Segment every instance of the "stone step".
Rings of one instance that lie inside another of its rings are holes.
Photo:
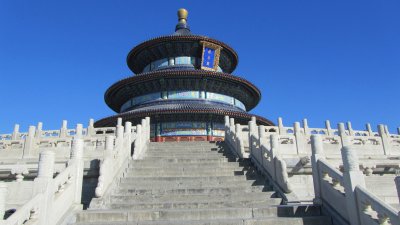
[[[160,170],[158,171],[134,171],[126,174],[126,178],[133,177],[200,177],[231,176],[235,176],[244,175],[245,171],[215,171],[217,172],[211,171],[183,171],[179,172],[171,171],[166,171]]]
[[[256,176],[258,175],[251,176],[244,175],[240,176],[220,176],[200,177],[196,176],[180,177],[151,177],[153,176],[145,177],[146,176],[140,177],[124,177],[122,180],[125,182],[129,182],[131,183],[136,182],[136,183],[156,181],[168,181],[181,182],[183,183],[196,181],[197,182],[207,182],[211,181],[216,182],[214,181],[222,182],[229,181],[250,180],[263,180],[265,179],[261,176]]]
[[[146,162],[150,162],[154,164],[163,163],[192,163],[211,162],[236,162],[236,159],[221,157],[217,157],[211,158],[213,157],[207,158],[206,157],[200,158],[193,158],[189,157],[185,158],[163,157],[147,157],[144,159],[140,161]]]
[[[290,217],[278,217],[276,218],[272,217],[268,218],[246,219],[245,220],[239,219],[231,219],[209,220],[199,220],[173,221],[169,220],[165,221],[149,221],[127,222],[105,222],[107,223],[97,222],[92,223],[90,222],[80,222],[76,225],[331,225],[331,221],[329,217],[323,216],[315,216],[313,217],[306,217],[302,218]]]
[[[195,161],[181,162],[177,163],[173,160],[169,161],[168,160],[164,161],[157,161],[156,163],[153,161],[145,159],[141,159],[143,160],[133,160],[129,163],[129,167],[135,168],[142,167],[162,167],[169,166],[167,167],[176,166],[184,166],[191,165],[195,166],[204,165],[208,165],[216,167],[216,166],[237,165],[241,167],[252,168],[254,168],[250,160],[243,160],[239,161],[230,159],[231,160],[224,160],[220,161],[220,160],[215,161],[215,160],[211,161],[211,160],[207,161],[201,160],[203,161]]]
[[[231,219],[246,219],[261,218],[282,216],[287,217],[296,216],[296,212],[297,210],[292,207],[277,207],[273,206],[269,207],[256,207],[218,208],[196,209],[181,209],[177,210],[171,209],[149,210],[88,210],[85,212],[78,214],[77,219],[78,222],[91,222],[132,221],[143,221],[172,220],[178,220],[182,221],[189,220],[200,220]],[[319,216],[319,210],[307,210],[302,212],[303,214],[297,216]]]
[[[241,207],[246,207],[267,206],[278,205],[282,202],[280,198],[273,198],[266,200],[262,199],[252,200],[243,200],[239,201],[239,200],[228,201],[224,199],[223,200],[215,201],[210,200],[206,202],[195,202],[191,201],[183,202],[170,202],[138,203],[129,203],[125,202],[121,203],[114,203],[110,205],[110,208],[115,209],[137,209],[135,210],[142,209],[191,209],[208,208]]]
[[[146,152],[146,158],[149,157],[157,157],[176,158],[219,158],[228,157],[233,158],[234,156],[235,155],[229,154],[225,154],[213,152],[198,152],[194,153],[180,152]]]
[[[243,168],[242,163],[236,162],[208,162],[186,163],[168,163],[156,164],[153,162],[137,160],[129,164],[128,168],[150,168],[154,169],[165,168],[168,164],[168,168],[190,168],[194,169],[211,168]]]
[[[134,188],[162,188],[166,189],[175,188],[183,188],[181,187],[190,188],[194,188],[217,187],[236,186],[240,187],[245,186],[262,186],[266,185],[266,182],[262,180],[261,181],[249,180],[245,180],[223,181],[223,182],[216,180],[204,182],[195,180],[187,182],[178,182],[172,181],[154,180],[146,182],[131,182],[127,180],[122,179],[118,187],[125,188],[129,187]],[[269,187],[268,185],[265,187]]]
[[[239,193],[235,192],[223,195],[214,193],[204,194],[200,194],[184,195],[180,194],[162,195],[121,195],[115,194],[111,195],[111,203],[146,203],[165,202],[169,202],[172,200],[175,202],[197,202],[197,203],[201,202],[224,201],[235,201],[250,200],[248,201],[257,200],[269,200],[276,193],[272,191],[267,192],[256,192],[242,193],[244,192]]]
[[[235,193],[261,192],[263,189],[263,187],[257,186],[252,186],[242,187],[224,187],[202,188],[184,188],[164,189],[160,188],[156,189],[144,189],[122,188],[114,191],[114,194],[131,195],[166,195],[179,194],[183,195],[204,194],[217,194],[221,195]]]
[[[192,171],[193,172],[201,171],[202,172],[215,172],[213,173],[220,172],[228,172],[228,171],[232,172],[245,171],[244,168],[236,166],[237,167],[211,167],[203,166],[199,165],[199,167],[189,167],[189,168],[177,166],[178,165],[175,165],[171,167],[151,168],[130,168],[126,169],[127,174],[128,173],[147,172],[151,173],[163,171],[161,172],[172,172],[179,173]]]
[[[220,154],[207,154],[209,153],[201,154],[188,154],[183,153],[181,154],[162,154],[146,155],[144,159],[143,160],[165,159],[209,159],[225,159],[225,158],[234,160],[236,158],[230,157],[226,157]]]
[[[156,162],[148,160],[132,160],[129,164],[129,168],[136,168],[149,167],[156,168],[169,166],[168,167],[190,166],[197,167],[202,165],[206,166],[215,167],[223,167],[236,165],[242,167],[250,167],[249,162],[247,161],[241,162],[233,161],[229,162],[225,161],[201,161],[183,162],[175,163],[177,162],[160,161]]]

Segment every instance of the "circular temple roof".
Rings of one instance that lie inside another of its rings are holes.
[[[108,106],[116,112],[120,112],[121,106],[130,99],[134,97],[154,92],[173,90],[204,90],[214,92],[231,96],[237,99],[243,103],[248,111],[255,107],[261,99],[261,93],[258,88],[248,81],[242,78],[225,73],[199,70],[161,70],[157,71],[153,71],[126,78],[115,83],[105,92],[105,101]]]
[[[228,73],[232,73],[238,64],[238,55],[230,46],[220,41],[202,36],[194,35],[190,34],[163,36],[148,40],[138,45],[130,51],[127,57],[127,62],[128,66],[133,72],[137,74],[141,73],[146,66],[152,62],[164,58],[182,56],[189,56],[201,58],[202,48],[203,48],[199,41],[206,41],[221,46],[222,50],[220,54],[219,65],[224,72]]]

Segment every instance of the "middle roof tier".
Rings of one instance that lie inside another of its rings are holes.
[[[105,93],[105,100],[108,106],[117,112],[121,112],[121,107],[133,98],[159,92],[178,91],[204,91],[210,93],[215,93],[231,97],[245,106],[246,111],[249,111],[257,105],[261,98],[261,93],[259,89],[251,83],[245,79],[225,73],[200,70],[161,70],[140,74],[123,79],[113,84]]]

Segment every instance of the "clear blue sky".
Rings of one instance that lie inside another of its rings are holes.
[[[352,121],[354,128],[363,129],[366,122],[370,122],[375,130],[378,123],[388,124],[392,132],[400,123],[400,0],[322,1],[290,1],[286,0],[274,1],[125,1],[61,1],[1,0],[0,5],[0,133],[12,132],[13,123],[20,123],[22,131],[42,120],[45,129],[59,129],[62,119],[67,119],[72,128],[77,122],[86,124],[89,118],[97,119],[114,114],[104,103],[104,92],[113,83],[132,74],[126,65],[126,55],[132,47],[150,38],[172,33],[177,22],[176,11],[183,6],[189,10],[189,23],[193,33],[205,35],[221,40],[232,46],[239,53],[239,64],[234,74],[244,77],[258,86],[262,92],[262,101],[252,112],[275,121],[281,115],[286,126],[307,117],[312,127],[322,127],[325,119],[330,119],[333,126],[340,122]]]

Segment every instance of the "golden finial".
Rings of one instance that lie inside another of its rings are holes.
[[[180,23],[184,23],[185,25],[187,21],[188,11],[186,9],[182,8],[181,7],[178,11],[177,15],[178,15],[179,24]]]

